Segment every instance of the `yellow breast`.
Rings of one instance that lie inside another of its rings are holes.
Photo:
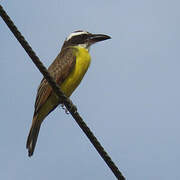
[[[89,53],[87,49],[77,46],[73,48],[76,48],[75,52],[76,58],[76,62],[75,67],[71,73],[69,75],[66,80],[62,83],[61,87],[60,87],[62,91],[63,91],[65,95],[69,97],[77,87],[80,83],[86,72],[90,64],[91,60],[90,54]]]

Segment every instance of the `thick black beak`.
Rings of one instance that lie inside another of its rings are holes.
[[[106,39],[111,39],[111,37],[107,35],[101,34],[92,34],[89,39],[91,43],[95,43],[101,41],[108,40]]]

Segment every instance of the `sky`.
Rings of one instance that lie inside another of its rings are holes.
[[[50,2],[45,0],[17,1],[5,1],[0,2],[19,30],[30,44],[46,67],[50,65],[59,52],[66,37],[75,30],[84,30],[94,33],[102,33],[110,35],[112,39],[98,43],[90,48],[92,60],[91,65],[81,84],[70,98],[77,107],[78,111],[126,178],[130,180],[159,180],[180,179],[179,169],[180,165],[180,76],[180,34],[180,10],[180,0],[148,0],[124,1],[120,0],[102,1],[66,1],[54,0]],[[0,17],[0,91],[1,95],[0,108],[1,112],[0,137],[0,179],[10,180],[55,179],[81,179],[86,180],[97,179],[110,180],[116,179],[95,149],[70,115],[68,115],[59,107],[48,116],[42,124],[35,151],[33,156],[29,158],[25,146],[28,133],[31,125],[37,88],[43,77]]]

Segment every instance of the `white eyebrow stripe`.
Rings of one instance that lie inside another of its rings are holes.
[[[73,36],[77,36],[83,34],[88,34],[88,32],[84,31],[80,31],[78,32],[74,32],[69,35],[66,40],[67,41],[73,37]]]

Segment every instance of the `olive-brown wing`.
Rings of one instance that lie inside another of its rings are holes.
[[[60,53],[56,58],[53,63],[49,66],[48,70],[51,75],[59,86],[60,86],[69,74],[70,74],[74,67],[76,62],[76,57],[74,51],[76,50],[72,48],[65,48],[67,49],[62,49]],[[51,95],[52,91],[52,89],[45,78],[43,78],[39,86],[37,93],[35,104],[35,108],[34,115],[35,115],[47,100],[50,95]]]

